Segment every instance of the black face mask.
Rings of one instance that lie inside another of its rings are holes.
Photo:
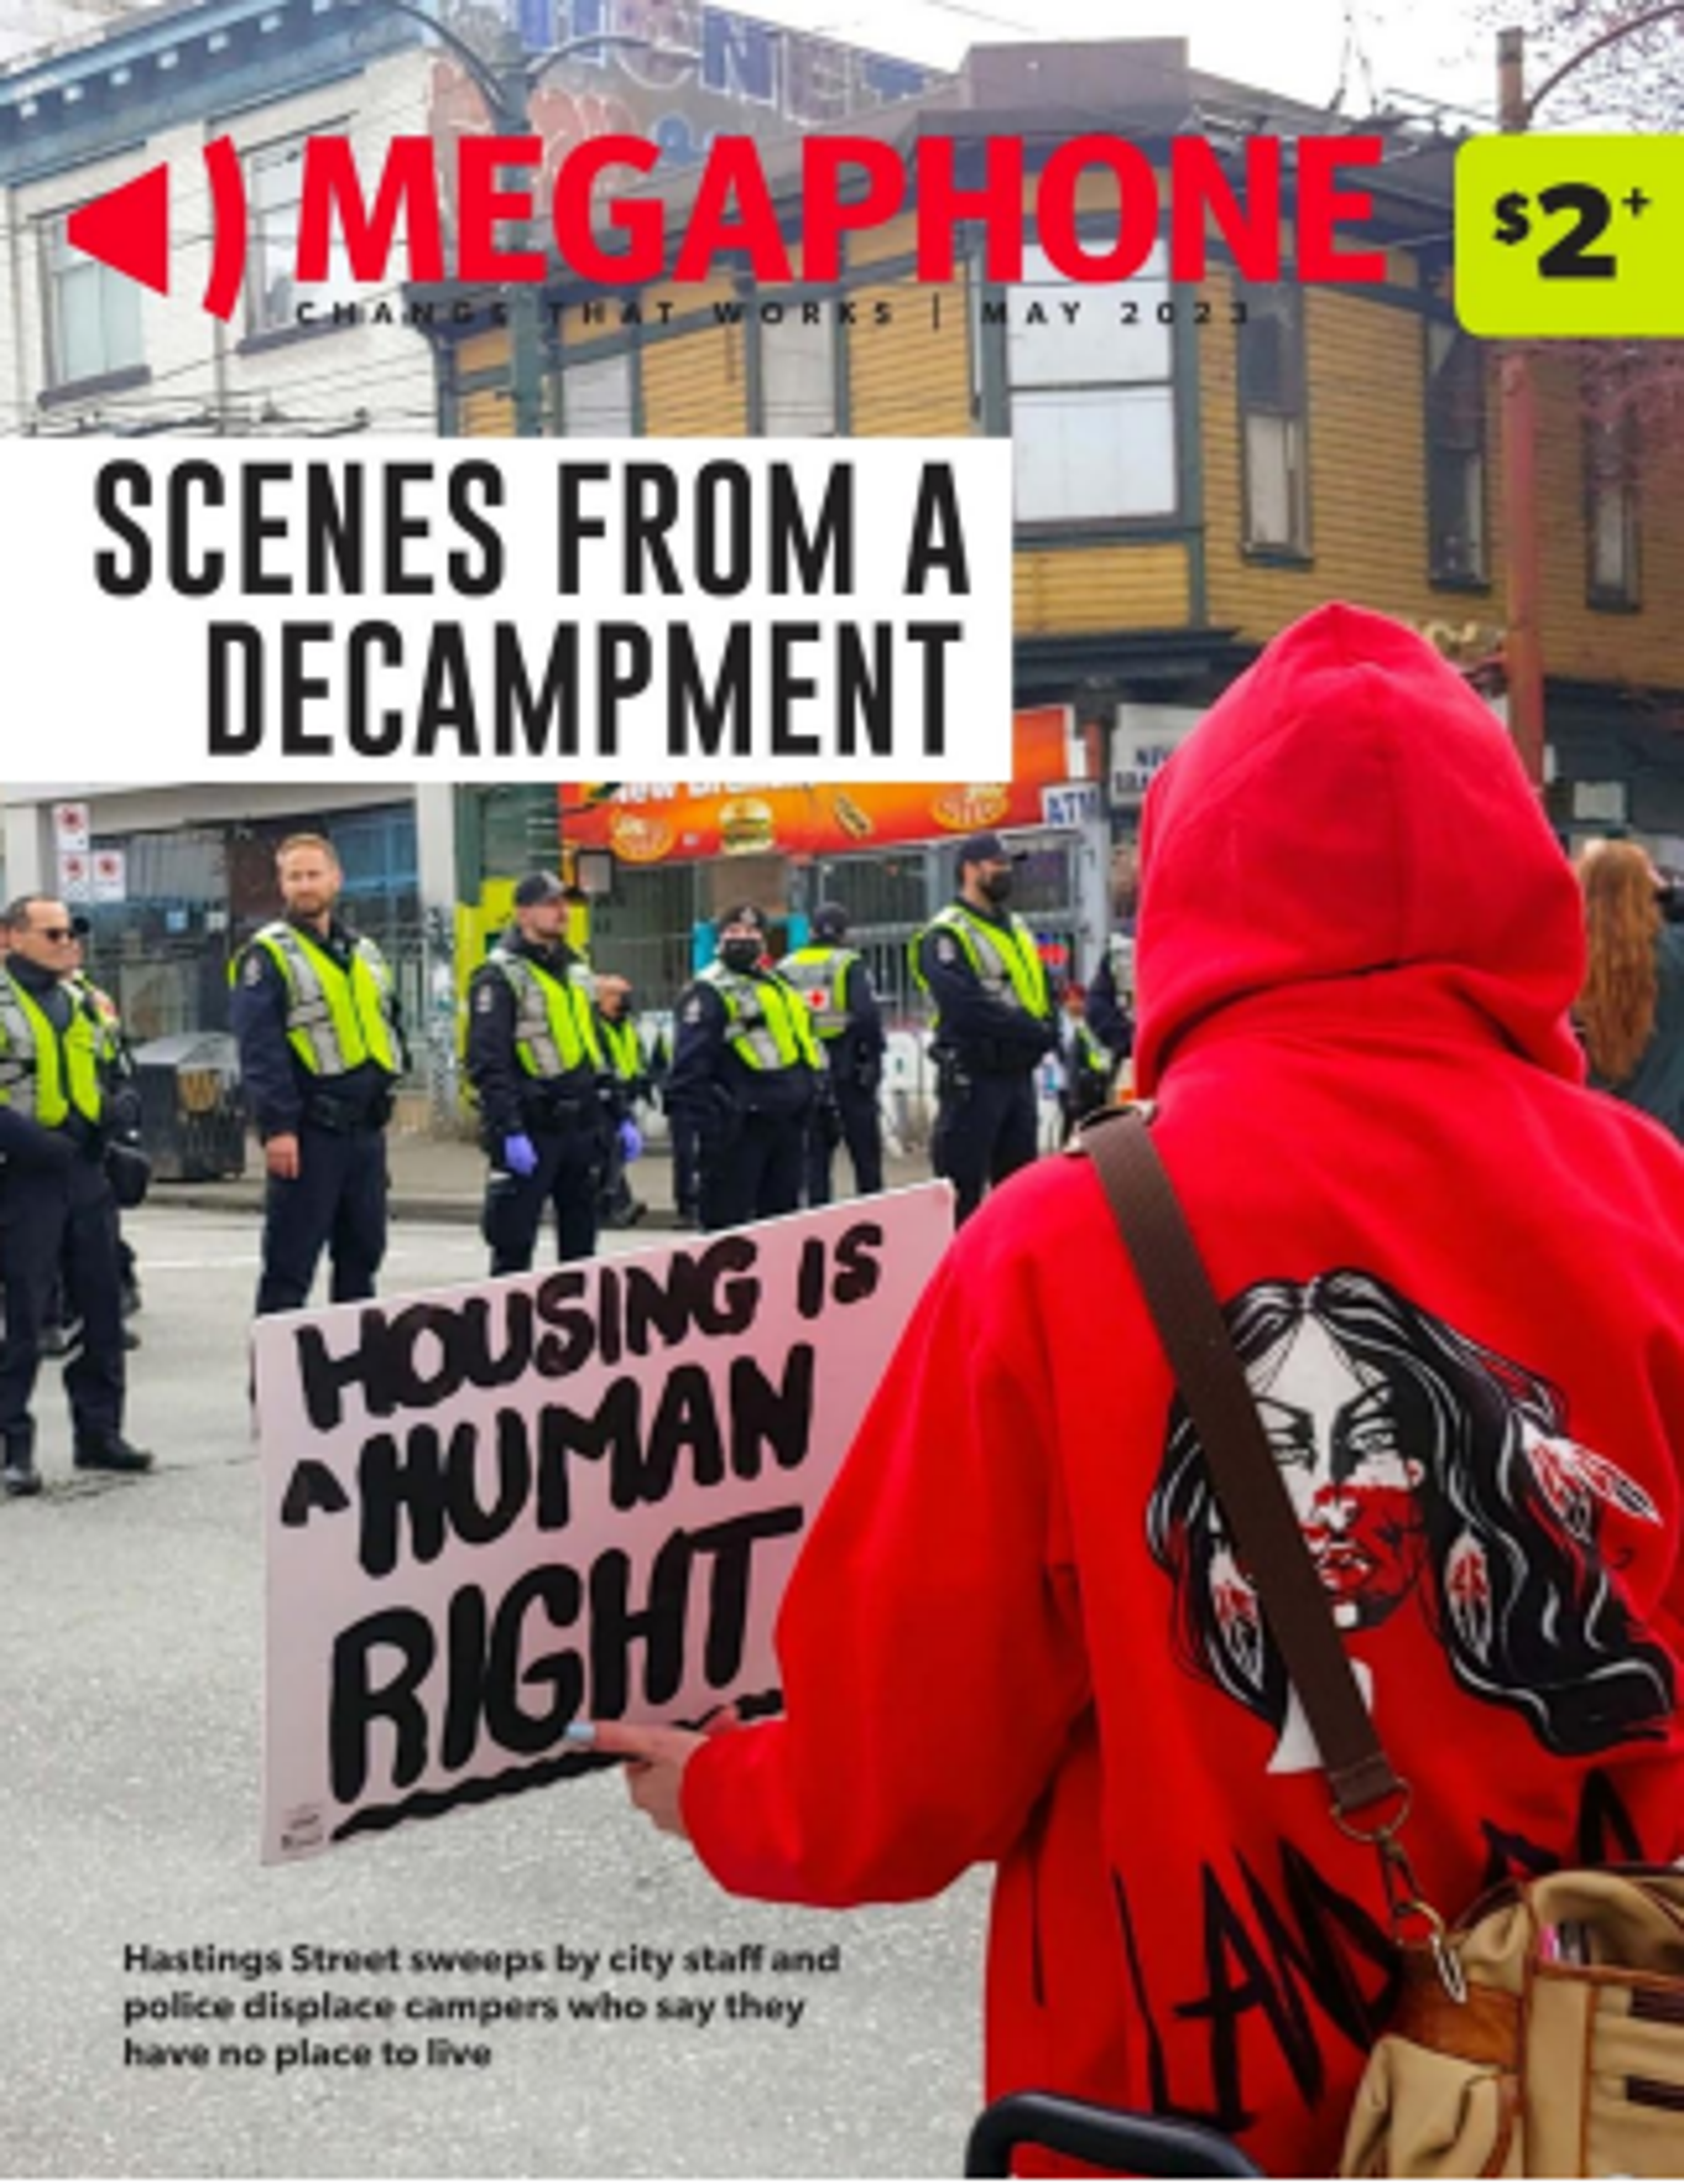
[[[1010,900],[1013,891],[1013,874],[1009,871],[986,875],[981,881],[981,890],[987,900],[997,907],[1002,905]]]
[[[720,958],[727,968],[739,974],[750,973],[757,967],[762,950],[761,943],[756,939],[728,939],[720,944]]]

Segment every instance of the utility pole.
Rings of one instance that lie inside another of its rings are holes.
[[[479,92],[493,135],[505,138],[531,135],[529,103],[532,93],[549,70],[582,51],[611,48],[656,50],[657,41],[645,36],[606,32],[587,34],[529,57],[511,20],[499,25],[496,55],[489,58],[442,21],[437,11],[417,0],[357,0],[361,6],[406,14],[423,24],[446,47]],[[505,295],[510,338],[510,391],[515,435],[539,437],[544,431],[543,296],[541,283],[518,281],[509,283]],[[517,252],[539,248],[548,261],[548,242],[534,237],[530,221],[517,225],[513,244]],[[658,49],[676,59],[699,58],[686,49],[662,47]]]
[[[1530,783],[1541,791],[1544,784],[1544,676],[1540,618],[1540,567],[1536,388],[1531,359],[1518,344],[1503,354],[1500,367],[1500,386],[1506,632],[1504,650],[1510,731]],[[1500,31],[1498,41],[1499,120],[1505,133],[1524,132],[1530,120],[1524,87],[1525,33],[1518,26]]]
[[[1506,610],[1505,660],[1511,733],[1530,781],[1542,790],[1545,758],[1544,669],[1541,625],[1540,523],[1537,487],[1537,424],[1535,376],[1530,354],[1516,344],[1502,359],[1500,383]],[[1498,32],[1498,123],[1505,134],[1526,131],[1545,99],[1584,63],[1614,44],[1684,12],[1684,0],[1666,0],[1666,4],[1651,7],[1595,37],[1557,67],[1529,99],[1525,88],[1525,32],[1516,26]]]

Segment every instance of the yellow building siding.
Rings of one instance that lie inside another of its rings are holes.
[[[1204,289],[1217,307],[1202,333],[1200,358],[1210,619],[1258,641],[1328,599],[1346,599],[1419,622],[1501,626],[1505,620],[1501,400],[1494,352],[1487,382],[1488,590],[1437,588],[1428,581],[1424,331],[1415,315],[1365,299],[1360,292],[1310,288],[1305,297],[1313,566],[1297,570],[1249,560],[1241,549],[1242,474],[1236,377],[1236,333],[1230,320],[1228,281],[1216,277]],[[1684,684],[1684,478],[1647,478],[1640,512],[1641,612],[1614,615],[1587,604],[1584,442],[1573,365],[1546,359],[1536,367],[1542,638],[1547,673],[1570,679]]]
[[[977,430],[972,416],[965,291],[960,283],[924,287],[905,281],[854,292],[856,325],[845,331],[852,429],[857,436],[898,435],[956,436]],[[887,315],[885,323],[873,322],[879,305]]]
[[[1684,685],[1684,474],[1679,460],[1651,463],[1639,480],[1638,552],[1640,611],[1599,611],[1587,603],[1587,530],[1585,509],[1586,453],[1582,406],[1574,366],[1549,359],[1535,368],[1537,393],[1538,498],[1547,516],[1542,528],[1540,622],[1547,674],[1576,679]],[[1492,443],[1500,454],[1500,422]]]
[[[499,328],[471,337],[460,343],[456,353],[456,370],[460,378],[489,370],[507,371],[510,357],[510,337],[506,328]]]
[[[744,328],[722,326],[650,343],[642,352],[644,426],[650,437],[741,437],[748,428]]]
[[[468,437],[508,437],[514,435],[514,414],[512,402],[505,388],[481,390],[461,397],[459,405],[458,428],[460,436]]]
[[[1185,627],[1191,617],[1187,549],[1171,544],[1019,551],[1014,557],[1014,630],[1020,637],[1038,637],[1126,628],[1159,629]]]
[[[1207,283],[1203,292],[1216,306],[1199,339],[1209,607],[1212,621],[1260,640],[1319,604],[1337,597],[1409,618],[1442,617],[1447,599],[1428,582],[1422,322],[1413,312],[1365,299],[1358,292],[1313,287],[1305,292],[1312,567],[1280,568],[1247,559],[1242,549],[1242,459],[1237,387],[1238,332],[1230,320],[1230,284],[1224,275]]]

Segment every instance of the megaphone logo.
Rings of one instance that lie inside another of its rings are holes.
[[[67,217],[66,233],[69,243],[110,269],[164,296],[171,292],[168,166],[162,162],[126,183],[76,209]],[[211,271],[203,298],[204,309],[222,320],[231,319],[239,299],[246,265],[248,207],[243,174],[232,141],[223,136],[204,148],[213,208],[213,251]]]

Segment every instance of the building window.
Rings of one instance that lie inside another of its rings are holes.
[[[1077,283],[1059,274],[1040,248],[1025,246],[1023,281],[1006,292],[1006,371],[1014,460],[1014,512],[1019,524],[1112,521],[1172,516],[1178,504],[1170,292],[1163,250],[1157,246],[1141,274],[1125,284]]]
[[[1489,576],[1486,515],[1485,387],[1484,354],[1478,343],[1458,328],[1430,320],[1426,329],[1427,358],[1426,431],[1428,478],[1429,573],[1433,582],[1483,584]]]
[[[71,247],[65,233],[68,211],[51,216],[42,226],[43,270],[47,296],[46,382],[53,388],[137,369],[143,364],[140,291],[134,282]]]
[[[250,210],[252,244],[248,275],[248,332],[262,335],[294,328],[302,323],[332,325],[332,305],[352,299],[358,291],[342,241],[336,232],[330,242],[328,277],[322,282],[299,283],[294,275],[298,242],[305,136],[299,134],[246,154],[247,189]],[[308,321],[299,320],[299,305],[309,306]],[[395,251],[404,247],[401,231],[394,241]]]
[[[1633,609],[1640,604],[1638,474],[1636,421],[1628,410],[1603,413],[1618,394],[1595,380],[1587,380],[1585,390],[1586,416],[1585,455],[1588,604],[1594,607]]]
[[[1242,426],[1243,543],[1247,549],[1307,555],[1309,550],[1309,507],[1302,291],[1296,287],[1270,286],[1246,290],[1246,318],[1238,330],[1238,376]]]
[[[756,320],[760,378],[760,432],[767,436],[833,437],[838,432],[836,323],[828,304],[779,303],[776,298],[761,298],[761,310],[783,309],[781,318]]]
[[[633,352],[629,348],[613,354],[594,358],[566,358],[561,378],[561,417],[563,435],[571,437],[630,437],[635,431]]]

